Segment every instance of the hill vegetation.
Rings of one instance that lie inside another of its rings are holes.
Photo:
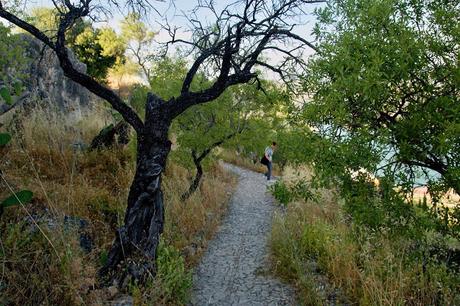
[[[288,205],[286,214],[278,218],[272,232],[272,247],[276,272],[297,284],[305,303],[313,305],[327,304],[335,291],[321,290],[314,281],[320,273],[327,276],[334,288],[340,288],[350,302],[362,305],[456,305],[460,303],[459,289],[460,219],[458,203],[446,206],[442,199],[446,192],[458,192],[459,166],[458,150],[459,86],[459,25],[452,20],[460,18],[459,1],[391,1],[331,1],[317,12],[318,22],[315,31],[318,38],[318,53],[310,59],[304,85],[311,98],[294,115],[292,131],[286,135],[288,160],[292,162],[291,175],[274,185],[271,190],[281,203]],[[421,184],[427,186],[431,198],[414,198],[414,189]],[[301,164],[309,166],[300,171]]]
[[[460,71],[459,67],[460,1],[405,0],[275,1],[270,6],[263,1],[238,1],[222,9],[206,1],[187,14],[191,37],[179,38],[176,26],[165,20],[158,31],[145,22],[155,13],[145,1],[113,1],[112,6],[125,5],[130,10],[115,29],[98,23],[113,7],[87,0],[55,1],[56,7],[25,10],[19,2],[0,3],[0,78],[0,304],[58,304],[75,305],[100,304],[127,298],[140,305],[181,305],[189,303],[193,267],[197,264],[225,213],[236,179],[221,167],[221,159],[262,173],[266,169],[259,164],[264,148],[275,140],[279,145],[274,155],[275,175],[282,177],[268,189],[283,207],[275,218],[271,236],[272,272],[295,285],[302,305],[344,304],[362,305],[460,305],[460,207],[456,196],[446,206],[445,197],[460,194]],[[21,72],[33,61],[24,50],[22,35],[31,35],[54,55],[67,78],[60,82],[76,82],[97,96],[97,106],[76,124],[68,120],[66,113],[32,103],[18,103],[26,85]],[[141,82],[116,90],[107,86],[109,80],[135,75]],[[309,19],[308,9],[315,10],[314,42],[309,42],[302,24]],[[423,185],[431,197],[414,197],[414,189]],[[159,35],[170,35],[170,41],[159,45],[154,39]],[[80,72],[74,56],[88,68]],[[315,53],[308,57],[303,53],[309,48]]]

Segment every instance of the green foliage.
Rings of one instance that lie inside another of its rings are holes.
[[[146,116],[145,115],[145,105],[147,97],[147,95],[150,90],[151,89],[147,86],[136,84],[132,89],[130,95],[129,102],[133,109],[142,117]]]
[[[122,20],[120,25],[122,33],[122,37],[126,40],[133,40],[139,43],[140,42],[148,41],[149,43],[154,38],[155,34],[154,32],[148,30],[147,26],[142,22],[140,14],[133,12],[131,12]]]
[[[44,32],[47,36],[52,37],[56,35],[57,33],[59,22],[59,12],[55,8],[43,7],[36,7],[31,10],[29,15],[25,18],[28,22],[32,24],[40,30]],[[72,49],[73,47],[77,36],[79,36],[86,28],[91,27],[91,22],[80,19],[75,22],[75,23],[71,28],[67,30],[66,34],[66,38],[67,42]]]
[[[151,86],[137,85],[132,89],[130,97],[130,104],[140,116],[145,116],[145,105],[148,92],[152,91],[161,98],[168,100],[179,94],[181,89],[182,81],[186,73],[186,62],[183,60],[168,57],[155,63],[153,70],[153,76],[149,81]]]
[[[9,105],[13,104],[16,96],[20,94],[22,90],[22,84],[19,80],[22,76],[22,70],[29,60],[22,55],[24,54],[23,44],[18,35],[12,34],[10,28],[0,24],[0,71],[3,71],[0,75],[0,100]]]
[[[459,171],[460,167],[459,146],[460,106],[458,50],[460,27],[456,21],[460,18],[459,1],[435,1],[413,0],[357,1],[331,1],[328,6],[318,10],[319,22],[315,30],[319,43],[320,51],[309,64],[309,71],[304,84],[307,91],[314,94],[311,101],[306,105],[303,115],[309,126],[314,127],[321,136],[328,138],[330,150],[339,150],[344,167],[361,168],[372,171],[386,163],[387,175],[398,175],[403,172],[414,171],[418,168],[431,170],[425,175],[432,180],[437,177],[432,172],[439,172],[446,186],[460,191]],[[414,175],[405,177],[404,181],[416,179]]]
[[[99,134],[100,136],[104,136],[112,130],[114,126],[113,124],[109,124],[109,125],[105,127],[101,130]]]
[[[153,74],[150,80],[150,85],[153,92],[157,95],[163,99],[167,101],[172,98],[179,95],[182,85],[184,79],[187,72],[187,63],[184,59],[176,58],[171,58],[167,57],[155,63],[153,70]]]
[[[31,10],[30,16],[28,16],[27,21],[45,33],[49,36],[53,36],[57,33],[58,25],[58,13],[56,9],[44,7],[36,7]]]
[[[269,189],[273,195],[281,204],[286,205],[292,201],[293,200],[293,196],[292,194],[283,181],[276,181],[274,184],[269,187]]]
[[[136,66],[142,70],[148,80],[151,78],[151,71],[153,62],[155,55],[152,50],[154,50],[153,44],[156,33],[148,30],[147,26],[141,21],[141,14],[130,12],[120,24],[121,32],[121,36],[127,46],[131,60]]]
[[[10,83],[7,79],[6,82],[5,80],[6,86],[0,87],[0,101],[3,100],[6,105],[10,106],[14,103],[16,99],[21,93],[23,88],[22,83],[21,81],[17,80],[10,80]],[[19,73],[21,72],[16,72],[16,76],[21,74]]]
[[[0,148],[7,145],[11,140],[11,135],[7,133],[0,133]]]
[[[114,30],[108,27],[96,28],[89,22],[81,19],[76,21],[75,25],[70,28],[66,34],[66,38],[68,45],[75,53],[80,61],[86,64],[87,68],[87,73],[91,76],[100,81],[105,81],[108,73],[108,70],[116,65],[124,63],[124,54],[126,49],[126,45],[122,38],[118,36]],[[27,20],[47,35],[51,37],[56,34],[59,21],[59,12],[55,9],[39,7],[33,9]]]
[[[306,126],[298,132],[294,128],[283,137],[302,141],[303,147],[290,146],[291,151],[300,152],[290,156],[294,161],[307,162],[315,169],[315,184],[337,188],[344,201],[344,209],[358,229],[405,239],[425,241],[428,232],[437,234],[445,240],[458,239],[459,233],[455,223],[455,210],[437,206],[413,205],[410,196],[415,182],[423,181],[430,184],[435,204],[448,188],[458,189],[458,173],[460,164],[458,128],[460,121],[458,74],[458,60],[459,26],[449,18],[459,18],[459,1],[442,2],[422,1],[350,1],[334,1],[317,11],[318,21],[315,31],[318,38],[320,51],[309,63],[309,73],[305,77],[305,88],[312,96],[297,116],[296,126]],[[433,248],[442,253],[448,252],[448,247],[422,243],[408,255],[419,259],[427,256],[424,250]],[[378,177],[379,185],[374,185],[374,177]],[[439,257],[438,265],[444,261]]]
[[[306,180],[300,179],[292,183],[288,186],[286,183],[281,180],[276,181],[275,183],[268,188],[274,196],[281,204],[286,205],[295,200],[313,201],[317,201],[317,196],[314,190]]]
[[[88,74],[101,81],[105,80],[109,69],[117,64],[122,63],[124,59],[125,46],[123,42],[112,29],[108,28],[95,29],[91,26],[87,26],[75,39],[75,42],[72,48],[80,60],[87,65],[87,70]]]
[[[97,41],[100,45],[102,47],[101,56],[106,57],[116,57],[120,58],[123,57],[126,47],[123,41],[116,33],[112,28],[104,27],[96,30],[97,37]]]
[[[305,201],[317,201],[317,195],[312,187],[310,183],[305,180],[300,179],[300,180],[295,181],[290,188],[295,198],[301,199]]]
[[[272,255],[276,262],[274,269],[278,277],[290,280],[295,284],[298,294],[297,296],[301,305],[326,305],[326,295],[318,289],[318,284],[325,282],[318,279],[318,268],[312,260],[312,257],[324,250],[325,244],[321,239],[330,239],[330,229],[327,233],[323,232],[328,230],[325,226],[317,229],[308,228],[300,220],[296,220],[297,231],[293,229],[292,219],[284,220],[277,216],[274,221],[274,225],[272,229],[270,244]]]
[[[192,272],[186,268],[184,259],[178,250],[174,246],[166,244],[162,238],[156,251],[158,256],[156,261],[157,272],[155,278],[150,278],[145,286],[140,286],[136,283],[132,283],[129,288],[129,294],[134,297],[135,304],[151,303],[154,300],[157,304],[166,305],[185,305],[189,302],[190,296],[190,290],[192,286]]]
[[[32,192],[28,190],[22,190],[7,198],[3,200],[0,204],[3,207],[7,207],[14,206],[22,204],[25,204],[31,201],[33,197],[33,192]]]
[[[307,127],[293,126],[276,129],[276,136],[273,137],[277,142],[276,154],[274,154],[273,161],[277,163],[283,168],[288,162],[291,164],[300,164],[311,158],[310,156],[313,150],[312,145],[314,142],[311,140],[313,136],[311,132]]]
[[[283,147],[280,139],[280,158],[299,163],[306,162],[315,169],[314,185],[327,186],[338,191],[343,204],[333,206],[344,214],[337,218],[323,205],[314,206],[309,200],[304,214],[297,219],[293,213],[288,229],[278,236],[276,254],[290,270],[300,269],[313,258],[359,305],[406,304],[409,297],[414,304],[458,304],[458,264],[454,258],[458,257],[459,236],[458,210],[444,207],[439,202],[439,195],[451,187],[460,192],[460,136],[459,37],[460,1],[390,0],[377,1],[357,0],[333,1],[317,10],[318,22],[315,28],[319,52],[310,59],[308,71],[304,78],[304,87],[309,97],[299,113],[290,116],[291,124],[287,130],[278,133],[283,139],[289,139],[289,144]],[[413,186],[421,181],[428,184],[435,200],[431,205],[413,203],[411,197]],[[293,187],[280,184],[271,188],[275,196],[286,202],[295,200]],[[293,273],[297,279],[305,272]],[[298,209],[299,205],[291,205],[288,209]],[[395,283],[394,278],[404,280]]]
[[[172,246],[165,245],[164,241],[161,241],[158,248],[157,269],[157,277],[161,279],[162,281],[163,292],[165,299],[170,301],[175,300],[176,303],[184,304],[187,302],[189,295],[189,291],[192,285],[192,274],[186,269],[184,259],[180,254],[181,253]]]
[[[2,87],[1,89],[0,87],[0,93],[1,99],[2,97],[6,104],[11,105],[12,103],[12,98],[9,91],[6,87]]]
[[[99,256],[99,264],[102,266],[106,265],[108,261],[108,251],[106,250],[102,250]]]

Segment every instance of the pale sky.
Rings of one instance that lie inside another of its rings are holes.
[[[186,39],[190,37],[187,31],[187,20],[182,15],[190,16],[190,12],[197,4],[199,0],[175,0],[173,6],[169,0],[166,0],[162,2],[153,0],[152,3],[161,16],[153,10],[145,16],[143,21],[150,26],[153,31],[159,32],[156,38],[159,42],[164,42],[170,39],[166,31],[161,31],[158,24],[166,15],[169,24],[181,27],[178,31],[178,36]],[[311,34],[315,21],[313,14],[314,9],[320,6],[317,4],[308,5],[308,11],[309,15],[305,17],[305,20],[295,20],[295,23],[302,23],[295,31],[298,35],[310,41],[314,41]],[[119,29],[119,22],[123,17],[124,14],[114,7],[111,11],[113,15],[111,19],[107,20],[96,25],[101,26],[108,25],[116,30]],[[27,2],[27,8],[38,7],[53,7],[53,2],[50,0],[23,0]],[[197,18],[206,25],[206,21],[213,21],[210,11],[201,11]],[[214,5],[217,10],[224,8],[227,5],[234,2],[234,0],[217,0]],[[271,62],[275,63],[282,60],[282,56],[278,53],[265,53],[266,58],[268,56]],[[307,48],[305,51],[305,56],[309,56],[315,52],[311,49]],[[267,71],[266,77],[272,78],[276,78],[271,71]],[[107,0],[93,0],[94,3],[102,2],[106,4]]]
[[[169,22],[172,24],[185,27],[186,23],[185,18],[179,15],[186,14],[196,6],[199,0],[174,0],[172,6],[170,0],[162,1],[151,1],[157,11],[168,18]],[[314,16],[310,14],[306,19],[301,22],[306,24],[298,28],[297,33],[306,39],[311,38],[311,33],[315,20]],[[53,3],[52,0],[27,0],[28,7],[53,7]],[[161,17],[156,13],[152,11],[144,20],[145,23],[149,24],[154,28],[158,29],[158,25],[156,23]],[[107,21],[110,26],[117,29],[119,20],[123,17],[122,14],[115,9],[111,10],[113,14],[113,18]],[[216,10],[222,8],[227,4],[231,3],[234,1],[222,0],[217,0],[215,3]],[[199,17],[200,21],[210,20],[212,15],[208,12],[203,12]],[[308,13],[312,13],[313,13],[314,8],[321,6],[318,4],[311,4]],[[95,3],[100,2],[96,0]]]

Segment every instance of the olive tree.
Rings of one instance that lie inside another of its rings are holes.
[[[270,115],[277,105],[276,86],[265,85],[265,93],[257,89],[257,85],[235,86],[229,89],[216,100],[209,104],[190,109],[176,120],[177,139],[179,144],[178,150],[190,156],[197,173],[192,181],[188,190],[182,195],[182,199],[187,199],[195,192],[199,185],[204,172],[202,164],[215,148],[223,146],[240,147],[245,147],[264,136],[270,128]],[[260,129],[260,122],[265,123],[266,131]]]

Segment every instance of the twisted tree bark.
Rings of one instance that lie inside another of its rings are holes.
[[[166,166],[166,160],[171,148],[171,144],[167,138],[167,129],[163,129],[160,137],[151,138],[146,135],[143,137],[139,137],[138,154],[135,177],[131,186],[128,198],[128,205],[123,226],[117,230],[117,234],[109,255],[107,265],[100,271],[104,274],[111,270],[116,270],[119,263],[127,258],[133,259],[140,258],[141,262],[132,262],[128,263],[128,271],[131,276],[141,281],[155,271],[154,266],[157,255],[156,251],[163,228],[164,220],[164,208],[163,193],[161,189],[161,175]],[[127,275],[126,274],[121,276],[124,279]]]

